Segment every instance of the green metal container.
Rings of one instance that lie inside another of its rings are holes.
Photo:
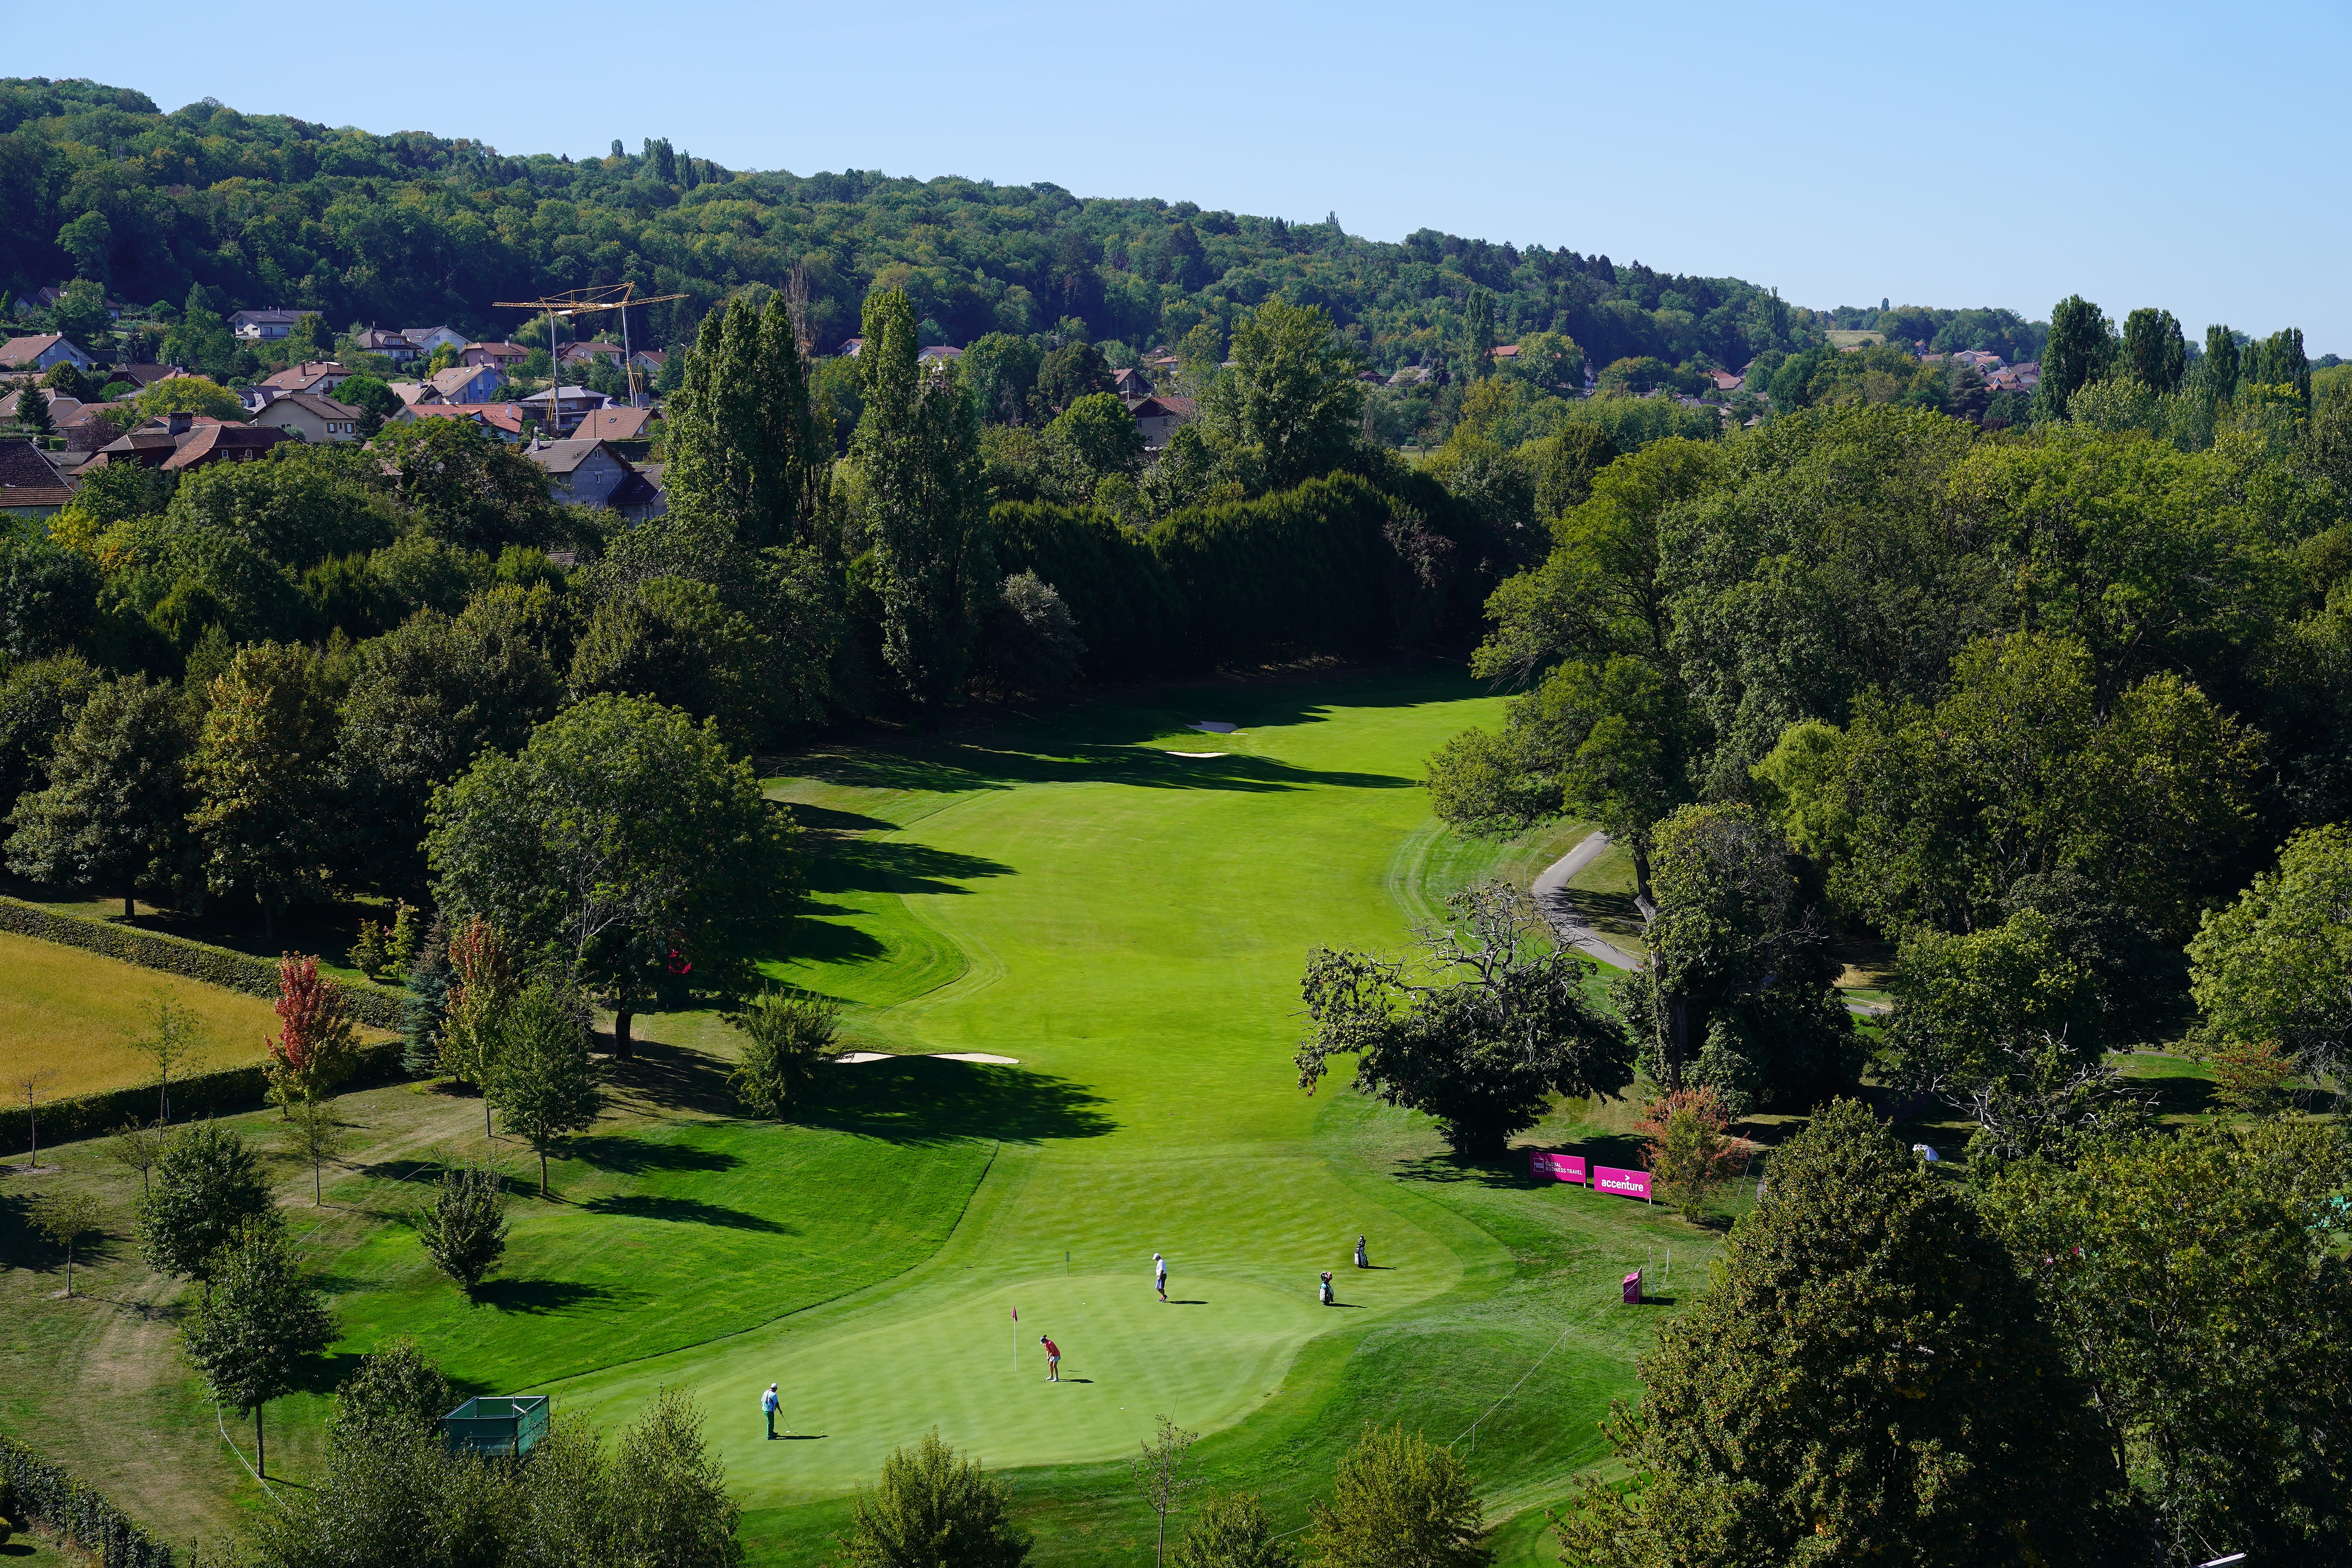
[[[446,1446],[452,1451],[516,1456],[527,1453],[547,1434],[551,1406],[547,1396],[511,1395],[473,1397],[441,1419]]]

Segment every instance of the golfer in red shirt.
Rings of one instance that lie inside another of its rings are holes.
[[[1059,1382],[1058,1364],[1060,1354],[1058,1348],[1049,1337],[1041,1334],[1040,1342],[1044,1347],[1048,1362],[1048,1382]]]

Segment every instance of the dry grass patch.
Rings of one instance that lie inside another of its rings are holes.
[[[0,1031],[11,1073],[51,1068],[58,1075],[47,1094],[58,1097],[100,1092],[152,1080],[153,1063],[132,1044],[152,1031],[154,1000],[159,993],[194,1012],[200,1043],[193,1058],[176,1069],[175,1076],[258,1062],[266,1054],[265,1038],[278,1024],[270,1002],[51,942],[0,931]]]

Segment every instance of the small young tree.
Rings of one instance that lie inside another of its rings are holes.
[[[103,1211],[97,1196],[84,1190],[71,1189],[42,1194],[34,1199],[30,1217],[34,1228],[52,1243],[65,1248],[67,1268],[65,1294],[69,1299],[73,1293],[73,1269],[77,1245],[82,1237],[101,1230]]]
[[[433,1203],[416,1212],[413,1223],[423,1246],[437,1268],[470,1295],[482,1279],[497,1265],[505,1249],[507,1224],[503,1212],[500,1173],[489,1164],[471,1163],[446,1169]]]
[[[25,1096],[27,1104],[30,1152],[26,1170],[29,1172],[38,1168],[37,1151],[37,1099],[54,1085],[58,1078],[56,1069],[44,1067],[21,1068],[12,1074],[10,1081],[13,1088]]]
[[[451,931],[446,952],[454,982],[447,986],[445,1014],[438,1033],[438,1058],[443,1071],[463,1081],[487,1088],[495,1058],[500,1019],[516,994],[517,984],[508,948],[497,931],[478,915]],[[490,1108],[485,1096],[485,1135],[490,1132]]]
[[[413,1339],[403,1333],[362,1358],[357,1372],[337,1391],[334,1413],[331,1418],[331,1434],[338,1442],[391,1442],[438,1436],[438,1420],[454,1407],[457,1397],[437,1364],[425,1357]]]
[[[1483,1568],[1492,1558],[1483,1544],[1483,1511],[1466,1468],[1452,1453],[1399,1427],[1388,1431],[1368,1425],[1357,1447],[1340,1460],[1332,1501],[1314,1505],[1315,1522],[1306,1535],[1306,1557],[1316,1568]]]
[[[2284,1087],[2294,1072],[2294,1060],[2273,1040],[2229,1040],[2211,1057],[2215,1083],[2213,1100],[2226,1108],[2252,1114],[2266,1114],[2277,1109],[2284,1098]]]
[[[1295,1568],[1298,1557],[1291,1542],[1278,1538],[1255,1493],[1211,1494],[1196,1508],[1192,1522],[1171,1553],[1174,1568]]]
[[[395,913],[385,939],[385,969],[404,974],[408,973],[421,950],[423,938],[416,908],[400,900],[395,906]]]
[[[286,1152],[314,1167],[314,1207],[322,1205],[322,1169],[352,1145],[352,1139],[337,1110],[327,1101],[300,1100],[289,1107],[285,1143]]]
[[[1449,896],[1450,924],[1416,931],[1423,954],[1419,963],[1318,947],[1310,954],[1302,989],[1313,1030],[1297,1054],[1300,1087],[1313,1092],[1334,1055],[1357,1057],[1356,1090],[1433,1116],[1449,1145],[1468,1158],[1498,1158],[1511,1135],[1535,1124],[1552,1093],[1585,1095],[1619,1091],[1632,1078],[1632,1049],[1622,1028],[1596,1007],[1585,991],[1589,969],[1572,951],[1553,942],[1549,927],[1526,893],[1491,880]]]
[[[372,979],[385,966],[386,953],[383,928],[373,920],[364,919],[361,921],[358,939],[347,953],[348,965]]]
[[[701,1413],[686,1392],[666,1387],[659,1390],[636,1424],[623,1433],[610,1475],[608,1560],[658,1568],[733,1568],[744,1555],[738,1533],[740,1508],[726,1489],[724,1468],[704,1435]]]
[[[274,1008],[281,1025],[280,1034],[268,1041],[271,1059],[266,1066],[275,1100],[289,1108],[298,1100],[313,1102],[348,1077],[354,1065],[355,1034],[341,989],[330,979],[320,974],[316,956],[287,954],[280,959],[280,995]]]
[[[1167,1517],[1190,1492],[1203,1483],[1200,1478],[1183,1475],[1183,1467],[1189,1448],[1198,1439],[1198,1434],[1180,1427],[1164,1413],[1157,1417],[1155,1437],[1140,1444],[1141,1452],[1129,1460],[1131,1479],[1156,1517],[1155,1566],[1164,1563]]]
[[[856,1499],[848,1544],[848,1562],[855,1568],[934,1568],[945,1563],[962,1568],[1018,1568],[1027,1558],[1031,1542],[1011,1523],[1009,1484],[988,1479],[977,1460],[960,1460],[933,1429],[910,1451],[898,1447],[885,1463],[877,1490]]]
[[[159,1125],[170,1125],[169,1083],[173,1068],[185,1061],[194,1051],[199,1042],[196,1016],[193,1009],[173,1001],[160,986],[151,1000],[152,1024],[146,1035],[132,1044],[155,1062],[159,1083]]]
[[[486,1096],[505,1118],[510,1132],[525,1138],[540,1159],[542,1198],[548,1194],[548,1152],[557,1139],[593,1126],[602,1104],[592,1073],[584,1009],[575,997],[542,984],[527,988],[504,1012]]]
[[[772,992],[756,997],[729,1020],[746,1035],[742,1056],[730,1080],[741,1102],[757,1115],[785,1122],[810,1101],[838,1049],[835,1043],[838,1006],[820,997],[780,995]]]
[[[219,1257],[216,1283],[183,1332],[189,1356],[204,1375],[214,1398],[255,1418],[257,1474],[267,1474],[262,1411],[268,1401],[296,1390],[303,1363],[322,1350],[333,1336],[333,1323],[315,1290],[300,1278],[278,1226],[248,1222]]]
[[[163,1142],[163,1130],[160,1122],[152,1126],[144,1126],[134,1121],[124,1122],[107,1141],[103,1150],[109,1160],[127,1172],[134,1172],[141,1176],[142,1199],[150,1190],[150,1175],[160,1159]]]
[[[135,1231],[142,1259],[158,1271],[199,1280],[210,1290],[215,1257],[251,1222],[275,1223],[275,1211],[255,1155],[235,1130],[201,1121],[166,1134],[156,1163],[152,1186],[138,1205]]]
[[[1665,1202],[1695,1222],[1704,1203],[1739,1170],[1750,1151],[1745,1142],[1728,1132],[1729,1118],[1712,1086],[1702,1085],[1672,1092],[1649,1106],[1637,1128],[1647,1142],[1643,1160]]]

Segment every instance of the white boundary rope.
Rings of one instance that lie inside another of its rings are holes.
[[[1477,1427],[1513,1396],[1556,1352],[1573,1330],[1574,1324],[1564,1327],[1559,1335],[1521,1378],[1457,1436],[1445,1446],[1449,1450],[1465,1437],[1471,1438],[1475,1453],[1475,1434]]]
[[[269,1498],[283,1513],[285,1506],[275,1490],[244,1458],[241,1451],[227,1435],[219,1402],[215,1400],[216,1425],[224,1442]]]

